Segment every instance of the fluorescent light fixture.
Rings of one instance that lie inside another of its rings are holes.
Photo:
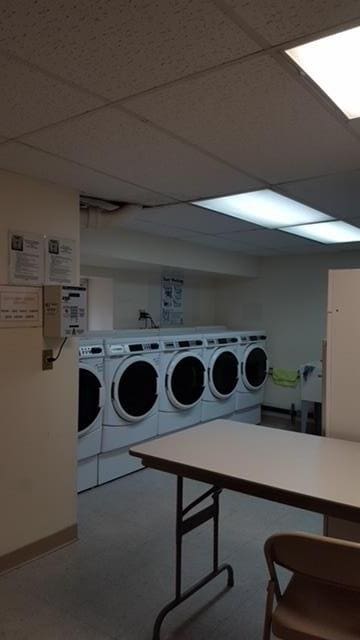
[[[326,244],[353,242],[360,242],[360,228],[354,226],[342,221],[332,221],[321,223],[302,225],[284,228],[283,231]]]
[[[192,202],[191,204],[269,228],[280,228],[292,225],[297,225],[334,219],[327,215],[280,194],[268,189],[211,199]]]
[[[360,49],[360,26],[358,26],[290,49],[285,51],[329,97],[343,112],[350,119],[360,117],[360,94],[359,71]]]

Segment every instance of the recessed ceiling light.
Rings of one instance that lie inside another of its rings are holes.
[[[300,203],[292,199],[267,189],[262,190],[211,199],[192,202],[192,204],[201,207],[269,228],[281,228],[286,226],[303,224],[328,220],[332,220],[333,218],[325,214]]]
[[[283,231],[326,244],[353,242],[360,242],[360,228],[354,226],[342,221],[332,221],[320,223],[283,228]]]
[[[286,50],[286,52],[329,97],[343,112],[350,119],[360,117],[360,88],[359,77],[360,43],[360,28],[359,26]]]

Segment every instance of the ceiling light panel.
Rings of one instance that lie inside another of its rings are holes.
[[[321,223],[302,225],[284,228],[283,231],[326,244],[344,243],[351,242],[360,242],[360,228],[354,226],[342,221],[331,221]]]
[[[269,228],[281,228],[283,227],[332,220],[330,216],[268,189],[211,199],[193,202],[192,204],[223,214],[260,225]]]
[[[330,98],[343,112],[350,119],[360,117],[360,88],[358,66],[358,62],[360,58],[360,26],[358,26],[290,49],[285,51],[296,63]]]

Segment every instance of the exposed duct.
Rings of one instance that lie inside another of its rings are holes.
[[[143,211],[142,205],[138,205],[123,203],[113,203],[95,198],[85,198],[87,204],[82,204],[83,197],[81,195],[80,210],[80,224],[81,228],[112,228],[121,227],[125,221],[134,219],[137,215]],[[103,206],[99,206],[100,202],[109,207],[105,209]],[[116,208],[110,209],[110,206],[116,204]],[[91,199],[93,202],[99,204],[90,204]]]
[[[83,210],[95,209],[102,213],[114,213],[127,206],[127,203],[114,201],[105,200],[103,199],[85,195],[80,195],[80,209]]]

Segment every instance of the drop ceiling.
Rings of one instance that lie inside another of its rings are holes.
[[[0,72],[2,92],[0,107],[0,167],[75,188],[82,193],[138,205],[118,223],[126,228],[251,255],[276,255],[329,251],[329,247],[275,230],[269,230],[190,206],[192,200],[271,187],[324,212],[360,226],[360,118],[349,122],[281,53],[285,48],[360,23],[360,0],[314,0],[308,3],[297,0],[178,0],[157,1],[79,0],[50,3],[46,0],[3,0],[0,18]],[[353,249],[360,245],[351,243],[336,249]]]

